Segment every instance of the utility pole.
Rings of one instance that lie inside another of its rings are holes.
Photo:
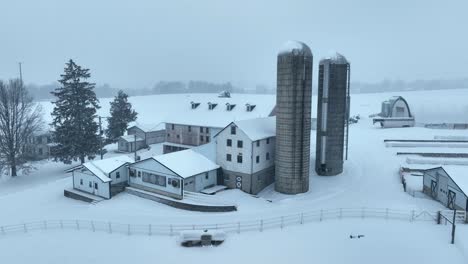
[[[137,150],[136,148],[137,136],[135,132],[134,137],[134,162],[138,161],[137,160]]]
[[[22,62],[19,62],[19,72],[21,85],[23,85],[22,70]]]

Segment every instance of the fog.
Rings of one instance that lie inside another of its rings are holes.
[[[419,0],[405,1],[401,0],[385,1],[364,0],[352,1],[301,1],[297,0],[279,1],[266,0],[250,1],[245,0],[227,1],[211,0],[189,1],[151,1],[89,0],[75,1],[53,0],[31,1],[19,0],[12,1],[0,0],[0,35],[0,80],[18,76],[18,62],[23,62],[23,76],[26,83],[49,84],[59,79],[66,61],[71,58],[84,67],[90,68],[94,82],[121,88],[150,88],[160,81],[180,81],[201,80],[218,83],[230,82],[235,86],[247,88],[260,84],[274,86],[276,79],[276,54],[284,42],[291,39],[303,41],[310,46],[314,54],[314,63],[334,50],[344,54],[352,63],[352,82],[379,82],[385,79],[406,81],[467,78],[468,36],[465,32],[468,21],[466,0]]]

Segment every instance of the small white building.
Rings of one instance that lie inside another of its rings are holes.
[[[212,187],[217,184],[217,173],[219,166],[204,156],[190,149],[180,151],[162,155],[156,156],[143,160],[134,163],[129,166],[129,175],[128,184],[132,187],[156,193],[178,199],[183,199],[184,191],[198,192],[206,188]]]
[[[127,135],[121,136],[118,141],[118,150],[122,152],[132,152],[146,147],[149,145],[154,144],[161,143],[165,141],[166,134],[165,125],[164,123],[160,123],[152,125],[150,124],[143,124],[136,122],[131,122],[127,131]]]
[[[224,178],[224,184],[230,188],[238,188],[245,192],[252,194],[256,194],[269,185],[274,182],[275,169],[274,165],[275,155],[276,121],[276,117],[268,117],[264,118],[260,118],[237,121],[232,122],[215,135],[216,145],[216,162],[221,166]]]
[[[381,127],[387,128],[394,127],[411,127],[415,125],[415,119],[410,110],[409,106],[407,102],[403,97],[399,96],[395,96],[382,103],[381,111],[376,118],[373,119],[373,123],[380,123]]]
[[[121,186],[125,186],[128,179],[127,165],[134,161],[127,156],[123,155],[121,156],[93,161],[89,161],[66,171],[72,173],[73,185],[74,189],[98,196],[108,199],[112,198],[113,189],[117,189],[122,190]]]
[[[468,166],[463,166],[450,165],[429,169],[424,171],[423,176],[423,192],[440,202],[444,205],[451,209],[464,210],[468,210]]]

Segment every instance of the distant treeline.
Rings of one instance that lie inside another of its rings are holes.
[[[122,89],[131,96],[159,94],[190,93],[219,93],[223,91],[228,91],[234,93],[274,94],[276,91],[275,87],[264,85],[258,85],[252,90],[242,88],[233,86],[230,82],[222,83],[215,83],[204,81],[190,81],[187,83],[179,81],[160,81],[151,88],[134,88]],[[372,93],[402,91],[433,90],[456,89],[468,88],[468,78],[464,79],[444,80],[415,80],[417,81],[386,80],[376,83],[352,82],[350,86],[352,93]],[[31,95],[37,100],[43,100],[52,99],[50,92],[54,90],[60,84],[54,83],[55,84],[41,85],[31,84],[27,86]],[[102,85],[96,85],[95,91],[98,98],[113,97],[117,94],[119,89],[110,86],[107,84]],[[315,95],[318,89],[314,83],[313,92]]]

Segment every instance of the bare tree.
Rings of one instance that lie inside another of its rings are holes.
[[[11,169],[11,176],[17,176],[17,171],[25,166],[27,159],[28,145],[35,132],[42,128],[42,113],[40,105],[33,102],[33,98],[28,93],[28,92],[20,80],[10,80],[8,84],[0,80],[0,160],[6,167]]]

